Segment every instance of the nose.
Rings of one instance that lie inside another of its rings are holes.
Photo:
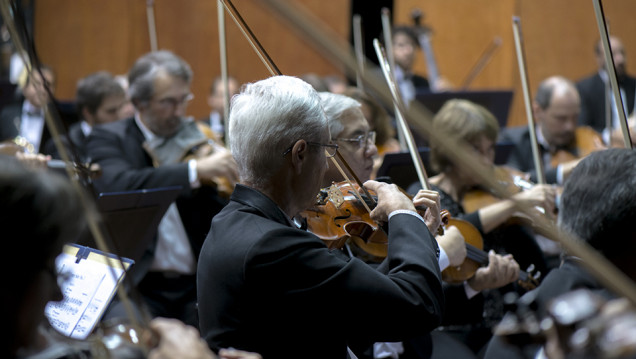
[[[378,149],[375,143],[369,143],[366,148],[365,151],[365,156],[368,157],[373,157],[377,155],[378,153]]]

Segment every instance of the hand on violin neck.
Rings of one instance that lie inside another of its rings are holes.
[[[364,183],[365,188],[376,193],[377,195],[377,205],[370,214],[373,220],[379,223],[383,223],[388,222],[388,218],[391,213],[397,210],[406,210],[415,211],[415,207],[412,202],[396,185],[392,184],[383,183],[371,180]]]
[[[531,190],[519,192],[512,197],[522,207],[540,207],[546,215],[551,215],[555,213],[555,203],[557,191],[555,186],[549,185],[535,185]]]
[[[424,219],[431,233],[436,233],[441,224],[440,209],[441,211],[440,197],[438,192],[430,190],[419,190],[413,199],[413,204]]]
[[[437,243],[446,253],[449,259],[450,266],[458,266],[463,263],[467,255],[467,248],[465,243],[465,239],[456,226],[448,226],[445,230],[443,235],[436,236]]]
[[[476,291],[481,291],[485,289],[493,289],[498,288],[513,282],[519,277],[519,265],[510,254],[503,256],[496,254],[492,250],[488,253],[489,263],[487,267],[482,267],[477,270],[474,276],[467,281],[469,286]]]

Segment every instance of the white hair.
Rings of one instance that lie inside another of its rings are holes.
[[[344,130],[344,126],[340,120],[347,115],[350,110],[361,108],[361,104],[353,98],[344,95],[331,93],[332,92],[321,92],[319,93],[325,113],[328,119],[330,133],[334,136],[336,136]]]
[[[328,124],[318,93],[307,83],[295,77],[283,76],[275,76],[267,79],[245,85],[240,93],[232,98],[229,120],[228,140],[232,154],[237,163],[241,180],[259,187],[267,183],[283,163],[283,152],[300,139],[311,141],[320,141]]]

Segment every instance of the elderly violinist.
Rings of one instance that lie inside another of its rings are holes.
[[[362,181],[367,180],[371,172],[373,159],[377,152],[373,139],[374,135],[373,131],[369,131],[369,124],[362,115],[360,103],[343,95],[321,92],[320,96],[327,116],[332,137],[339,146],[339,151]],[[494,253],[489,253],[489,264],[477,270],[475,274],[462,285],[444,285],[446,312],[443,325],[460,321],[481,320],[483,309],[483,295],[478,295],[482,290],[501,287],[518,279],[519,267],[512,257],[499,255]],[[442,271],[447,267],[460,265],[466,257],[466,248],[465,239],[455,226],[446,227],[445,234],[436,238],[440,248],[439,266]],[[426,336],[415,339],[411,337],[399,345],[393,344],[377,343],[374,347],[374,355],[378,356],[394,348],[398,348],[404,357],[409,357],[422,350],[421,346],[426,345]],[[468,347],[436,331],[432,337],[432,349],[437,353],[448,355],[461,355],[471,351]],[[342,174],[331,165],[323,180],[323,186],[328,186],[333,181],[337,182],[343,180]],[[419,205],[419,200],[432,193],[438,195],[435,191],[419,190],[413,199],[415,205]]]
[[[323,182],[323,177],[337,148],[331,135],[318,93],[308,84],[297,78],[277,76],[245,86],[232,102],[229,123],[229,142],[232,153],[238,164],[241,182],[237,185],[229,203],[214,219],[200,256],[197,276],[200,328],[204,338],[212,348],[229,347],[258,352],[267,358],[344,358],[348,356],[347,344],[354,340],[387,341],[428,332],[440,323],[443,306],[443,296],[437,260],[437,244],[411,202],[396,186],[372,181],[364,185],[379,196],[372,217],[379,222],[388,222],[389,251],[383,273],[354,258],[345,258],[330,251],[317,236],[297,226],[292,220],[295,215],[312,205]],[[425,201],[434,220],[439,225],[439,207],[436,200]]]
[[[192,145],[207,141],[195,122],[185,117],[187,104],[192,97],[190,90],[192,75],[191,67],[182,59],[169,51],[160,51],[146,54],[137,60],[129,72],[129,96],[136,109],[135,117],[96,127],[89,137],[88,148],[90,158],[101,166],[103,175],[93,183],[98,192],[110,192],[145,189],[173,186],[181,186],[182,190],[175,203],[171,204],[158,227],[157,238],[136,265],[131,274],[153,316],[173,317],[196,326],[196,280],[195,275],[198,253],[209,229],[211,218],[226,204],[226,200],[219,195],[215,187],[204,185],[207,179],[223,175],[230,181],[236,181],[236,165],[228,151],[217,151],[205,157],[183,161],[174,154],[187,152]],[[107,313],[107,317],[120,315],[116,305]]]

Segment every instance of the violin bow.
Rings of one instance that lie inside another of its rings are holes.
[[[0,11],[15,46],[22,59],[29,76],[37,71],[43,78],[34,44],[25,28],[22,11],[16,3],[10,0],[0,0]],[[126,266],[118,255],[110,250],[99,224],[100,220],[98,212],[92,209],[92,204],[87,192],[81,185],[69,166],[64,166],[73,187],[78,194],[83,208],[87,208],[86,217],[89,229],[95,240],[97,247],[104,252],[115,254],[117,259],[110,263],[109,267],[113,278],[117,278],[113,268],[117,266],[125,271]],[[59,119],[53,115],[49,106],[45,106],[45,123],[51,134],[55,145],[64,163],[70,163],[70,157],[66,147],[61,141]],[[119,284],[117,293],[124,307],[129,320],[133,326],[137,326],[138,322],[127,294],[123,286]],[[44,84],[46,91],[51,103],[54,98],[47,83]],[[23,32],[18,32],[17,22],[19,18]],[[129,280],[128,276],[124,276]]]
[[[528,82],[525,55],[520,25],[520,18],[517,16],[513,16],[512,21],[515,46],[518,62],[525,107],[532,148],[533,159],[537,173],[537,181],[540,185],[546,183],[545,173],[543,163],[539,149],[536,132],[536,127],[532,108],[532,104],[530,94],[530,87]]]
[[[359,90],[364,91],[364,88],[361,77],[361,74],[364,70],[364,63],[365,59],[362,38],[363,40],[362,31],[362,20],[360,14],[354,14],[352,20],[352,27],[354,47],[357,61],[358,61],[358,67],[356,73],[356,85]]]
[[[390,12],[388,8],[382,8],[381,13],[381,20],[383,31],[384,42],[387,50],[386,54],[387,54],[388,61],[390,68],[394,69],[395,67],[393,52],[392,35],[392,31],[390,23]],[[408,147],[407,146],[406,134],[404,133],[402,128],[398,127],[397,131],[398,139],[399,144],[402,151],[406,151]],[[400,96],[400,102],[396,102],[392,101],[388,103],[393,102],[395,116],[400,112],[398,106],[406,105]],[[399,92],[399,88],[396,87],[398,92]]]
[[[622,99],[620,93],[620,89],[617,78],[614,59],[612,53],[602,4],[600,0],[593,0],[594,8],[601,39],[605,60],[605,65],[610,81],[612,92],[620,121],[623,137],[625,148],[633,149],[629,128]],[[611,125],[607,128],[611,130]],[[611,120],[607,123],[610,124]]]
[[[233,20],[239,28],[268,70],[272,76],[282,75],[282,73],[265,50],[249,27],[231,1],[232,0],[219,0],[228,12]],[[352,175],[357,183],[371,203],[375,205],[375,201],[368,191],[363,185],[361,181],[341,154],[336,150],[336,154],[338,158]],[[328,156],[347,182],[354,188],[350,179],[334,157]],[[365,201],[361,198],[360,194],[355,191],[353,191],[367,211],[371,212],[371,209],[367,206]],[[326,149],[324,154],[327,154]]]
[[[380,66],[390,90],[396,111],[396,117],[398,124],[405,135],[405,139],[420,182],[421,187],[426,190],[430,190],[430,186],[428,182],[428,178],[420,155],[413,136],[407,123],[403,116],[403,103],[401,100],[391,66],[388,60],[384,49],[377,38],[373,40],[374,48],[379,61]]]
[[[150,48],[152,52],[158,51],[158,44],[156,28],[155,24],[154,7],[154,0],[147,0],[146,5],[146,10],[148,30],[150,43]]]
[[[500,36],[496,36],[479,58],[462,83],[461,90],[466,90],[472,82],[491,60],[496,50],[500,48],[502,44],[502,40]]]
[[[426,61],[429,85],[432,92],[438,92],[439,72],[436,59],[432,48],[430,34],[431,36],[432,31],[429,27],[421,25],[422,11],[416,8],[410,13],[417,32],[418,41],[423,52]]]
[[[222,1],[218,0],[217,3],[218,27],[219,37],[220,59],[221,75],[224,88],[223,98],[224,104],[223,119],[224,117],[224,138],[228,138],[227,137],[230,101],[229,86],[229,81],[227,61],[226,30],[225,32],[225,13]]]
[[[632,303],[636,304],[636,286],[627,276],[604,257],[587,244],[578,240],[571,235],[559,229],[556,224],[546,219],[543,215],[539,215],[535,209],[521,206],[513,198],[516,208],[528,215],[553,238],[558,241],[569,253],[582,259],[582,264],[605,286],[616,293],[629,299]],[[325,57],[338,65],[343,65],[350,71],[354,71],[357,65],[349,45],[340,36],[300,5],[296,3],[279,0],[263,0],[265,4],[295,30],[306,38],[317,48],[325,53]],[[450,159],[466,169],[485,185],[503,198],[511,199],[511,193],[492,174],[488,167],[481,163],[466,143],[457,140],[445,131],[433,133],[430,126],[431,114],[423,105],[414,102],[405,114],[409,124],[422,133],[427,135],[448,155]],[[366,70],[363,76],[364,84],[377,93],[379,99],[388,105],[391,100],[390,95],[386,93],[386,86],[378,78],[369,76]]]

